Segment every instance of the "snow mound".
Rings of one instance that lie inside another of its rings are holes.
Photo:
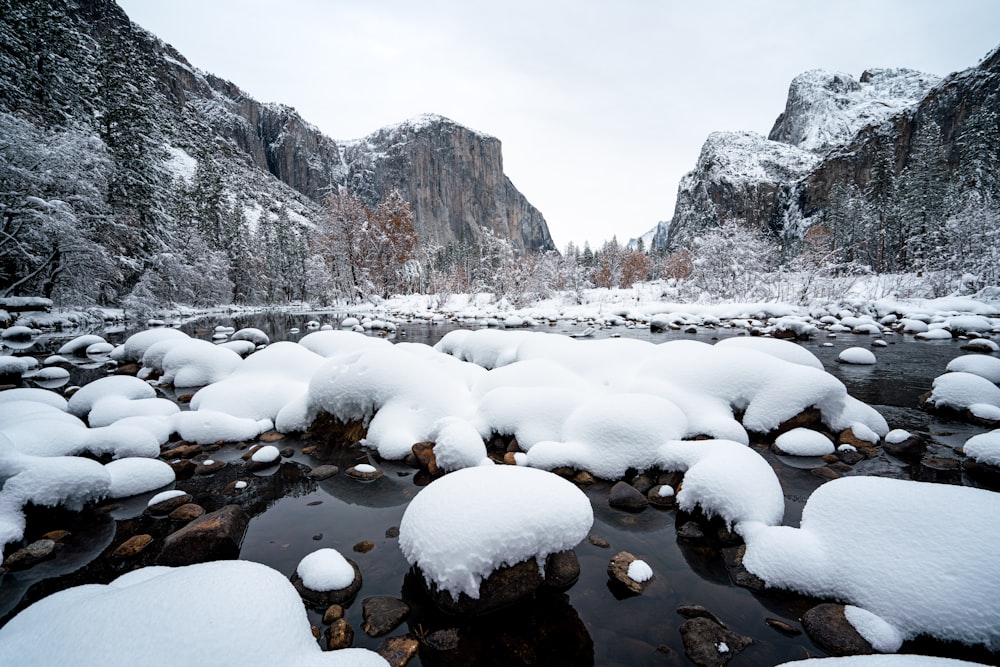
[[[1000,388],[988,380],[978,375],[965,372],[948,372],[938,377],[933,381],[931,394],[926,401],[929,405],[938,408],[947,408],[957,410],[964,410],[975,404],[982,404],[1000,407]]]
[[[843,657],[814,658],[783,663],[776,667],[982,667],[980,663],[973,663],[962,660],[909,654],[903,655],[866,655]]]
[[[845,618],[875,650],[881,653],[896,653],[901,647],[905,639],[898,630],[880,617],[864,609],[851,605],[845,605]]]
[[[173,416],[174,428],[182,439],[199,444],[211,444],[219,441],[238,442],[248,441],[273,428],[273,422],[268,419],[258,420],[236,417],[220,411],[204,410],[180,412]]]
[[[135,363],[141,360],[149,347],[155,343],[166,340],[184,340],[190,338],[186,334],[176,329],[166,328],[156,328],[134,334],[127,339],[124,344],[116,348],[111,354],[112,359],[121,363]]]
[[[110,486],[107,494],[112,498],[122,498],[148,492],[175,482],[175,474],[170,465],[158,459],[130,457],[112,461],[104,466],[110,477]]]
[[[541,567],[549,554],[573,548],[586,537],[593,523],[593,513],[588,497],[573,484],[551,473],[531,468],[510,466],[481,466],[455,471],[433,482],[419,492],[409,504],[400,523],[399,547],[407,561],[419,567],[428,581],[457,598],[460,592],[478,600],[480,581],[497,568],[536,558]]]
[[[812,352],[798,344],[788,341],[775,338],[768,338],[756,336],[735,336],[719,340],[714,346],[724,348],[734,347],[757,350],[786,361],[816,368],[820,370],[824,370],[823,364]]]
[[[744,530],[747,547],[743,565],[770,585],[811,595],[844,600],[879,616],[909,639],[920,634],[972,644],[981,643],[995,651],[1000,645],[1000,578],[985,574],[1000,571],[1000,533],[984,529],[984,517],[1000,516],[1000,494],[973,488],[871,477],[846,477],[825,483],[812,494],[803,510],[800,529],[781,526]],[[955,557],[955,545],[962,545],[962,558]],[[856,512],[861,505],[870,511]]]
[[[223,380],[228,377],[239,367],[243,360],[236,352],[200,339],[191,339],[184,341],[175,342],[166,350],[158,364],[152,363],[146,354],[143,358],[143,368],[155,368],[161,372],[159,383],[179,387],[199,387]]]
[[[106,344],[105,338],[92,334],[85,334],[77,337],[66,343],[59,348],[57,354],[62,355],[74,355],[83,356],[91,345]]]
[[[992,431],[974,436],[968,439],[963,447],[965,455],[985,465],[1000,466],[1000,428]]]
[[[323,548],[306,555],[297,566],[296,571],[305,587],[310,590],[320,592],[343,590],[350,586],[353,582],[356,574],[354,568],[336,549],[328,548]]]
[[[984,378],[995,384],[1000,384],[1000,358],[992,357],[979,354],[973,354],[958,357],[949,362],[945,371],[954,372],[962,372],[971,373]]]
[[[68,401],[68,411],[72,414],[82,418],[87,418],[96,403],[104,398],[115,397],[128,400],[151,399],[156,397],[156,390],[147,383],[135,377],[122,375],[104,377],[88,384],[76,392]]]
[[[834,443],[826,436],[816,431],[805,428],[796,428],[778,436],[775,441],[775,445],[780,451],[793,456],[822,456],[833,453],[835,449]]]
[[[374,652],[356,648],[323,653],[310,631],[310,624],[299,594],[283,574],[258,563],[237,560],[205,563],[176,568],[146,567],[121,576],[107,585],[91,584],[63,590],[39,601],[13,618],[0,631],[0,664],[58,664],[165,667],[181,664],[204,664],[208,655],[226,664],[250,667],[291,664],[309,667],[385,667],[389,664]],[[192,623],[181,642],[163,628],[181,618],[213,619],[211,623]],[[38,627],[49,627],[53,634],[44,642],[38,641]]]
[[[849,364],[860,365],[874,365],[877,361],[875,356],[870,350],[860,347],[850,347],[841,351],[838,356],[838,361]]]

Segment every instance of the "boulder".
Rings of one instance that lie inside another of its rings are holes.
[[[479,599],[474,599],[462,592],[456,598],[449,592],[438,589],[433,583],[429,587],[429,593],[432,599],[439,608],[448,613],[463,615],[482,615],[511,605],[534,594],[544,581],[534,558],[509,566],[503,566],[495,570],[480,583]]]
[[[192,502],[194,497],[189,494],[182,494],[154,504],[149,506],[146,511],[152,514],[157,515],[168,514],[179,507]]]
[[[4,562],[4,566],[11,570],[27,569],[53,556],[57,546],[55,541],[50,539],[40,539],[10,554]]]
[[[846,618],[844,605],[829,603],[824,603],[810,609],[802,617],[801,621],[808,636],[815,644],[832,655],[837,656],[844,656],[870,654],[875,652],[871,644],[861,636],[851,623]]]
[[[385,639],[377,650],[378,654],[389,663],[390,667],[401,667],[409,662],[417,653],[421,643],[415,638],[408,636],[398,636]]]
[[[623,481],[619,481],[612,488],[609,495],[608,502],[611,507],[628,511],[638,512],[643,510],[648,506],[649,502],[646,496],[633,486]]]
[[[633,562],[638,560],[634,555],[626,551],[622,551],[615,555],[610,562],[607,571],[610,579],[623,587],[631,593],[640,594],[649,582],[647,581],[643,582],[637,581],[629,576],[629,569]]]
[[[354,641],[354,631],[351,625],[345,618],[341,617],[333,621],[327,629],[326,633],[327,645],[328,650],[336,650],[351,647]]]
[[[219,510],[202,516],[167,536],[157,560],[158,565],[178,566],[215,560],[235,559],[239,557],[240,547],[250,519],[239,505],[227,505]]]
[[[926,451],[927,447],[926,441],[918,435],[913,435],[900,442],[893,442],[885,441],[882,448],[889,454],[898,458],[909,461],[915,461],[920,459]]]
[[[114,550],[112,557],[116,559],[126,559],[134,557],[146,549],[153,540],[152,536],[147,534],[139,534],[131,537]]]
[[[718,667],[727,663],[740,652],[753,643],[753,639],[727,629],[712,619],[704,617],[696,617],[684,622],[679,629],[687,658],[700,667]]]
[[[371,637],[379,637],[395,630],[410,615],[410,607],[405,601],[389,596],[376,596],[365,598],[362,604],[363,626],[364,631]]]
[[[578,558],[573,550],[566,550],[548,555],[545,564],[545,573],[543,587],[559,590],[566,590],[573,586],[579,578],[581,570]]]
[[[186,503],[170,512],[168,516],[171,520],[187,522],[199,518],[205,514],[205,509],[200,505],[193,503]]]

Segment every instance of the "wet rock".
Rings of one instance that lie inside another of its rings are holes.
[[[243,493],[249,486],[249,482],[244,480],[235,480],[226,485],[222,492],[227,495],[237,495]]]
[[[634,561],[638,560],[634,555],[626,551],[622,551],[615,555],[610,562],[607,571],[609,577],[632,593],[641,594],[648,582],[639,582],[629,577],[628,573],[629,567]]]
[[[146,511],[155,515],[159,515],[168,514],[179,507],[193,501],[193,497],[189,494],[183,494],[160,502],[149,506]]]
[[[196,462],[196,466],[194,472],[195,475],[206,475],[213,474],[222,468],[225,467],[226,463],[222,461],[211,459],[207,459],[201,462]]]
[[[286,447],[281,449],[279,453],[282,458],[291,458],[294,456],[295,452],[294,448],[290,447]]]
[[[373,542],[365,540],[355,544],[352,548],[352,550],[358,553],[366,553],[372,550],[375,546]]]
[[[410,613],[410,606],[403,600],[387,596],[373,596],[365,599],[362,604],[363,629],[370,637],[378,637],[389,633],[403,623]]]
[[[609,505],[614,508],[629,511],[638,512],[643,510],[648,506],[649,502],[645,495],[631,485],[623,481],[618,481],[611,489],[608,500]]]
[[[147,548],[153,541],[152,536],[147,534],[139,534],[128,539],[113,551],[112,557],[118,559],[126,559],[134,557]]]
[[[227,505],[219,510],[202,516],[167,536],[162,549],[157,559],[157,564],[176,566],[216,560],[234,559],[238,558],[241,544],[249,521],[248,517],[239,505]]]
[[[326,630],[327,646],[328,650],[335,650],[352,647],[354,640],[354,631],[351,625],[345,618],[341,618],[334,620]]]
[[[864,453],[856,449],[838,449],[835,457],[838,461],[847,465],[852,466],[868,458]]]
[[[544,582],[535,559],[531,558],[511,566],[504,566],[495,570],[481,582],[479,599],[473,599],[461,592],[456,599],[449,592],[437,589],[436,585],[431,585],[428,592],[431,598],[438,607],[447,613],[463,615],[480,615],[506,607],[532,595]]]
[[[687,521],[677,527],[677,538],[691,540],[703,539],[705,536],[704,532],[699,524],[694,521]]]
[[[764,620],[768,626],[787,636],[792,637],[801,635],[802,631],[790,624],[779,619],[772,618],[768,618]]]
[[[705,618],[710,620],[725,628],[725,624],[706,608],[701,605],[691,604],[693,605],[681,605],[677,607],[675,611],[680,615],[686,619],[701,618]]]
[[[411,449],[416,459],[418,467],[426,471],[432,475],[436,475],[441,472],[436,462],[436,457],[434,453],[434,442],[420,442],[414,444]]]
[[[889,454],[898,458],[909,461],[914,461],[918,460],[925,454],[927,447],[926,441],[918,435],[912,435],[901,442],[894,443],[887,441],[883,443],[883,449]]]
[[[822,415],[819,409],[811,405],[798,414],[780,424],[771,434],[775,436],[797,428],[812,428],[820,426],[822,421]]]
[[[311,455],[318,451],[319,447],[314,445],[310,445],[302,448],[301,452],[305,455]]]
[[[844,605],[829,603],[824,603],[812,608],[802,616],[802,624],[809,638],[822,649],[835,656],[844,656],[870,654],[874,653],[874,649],[869,642],[862,637],[846,618]]]
[[[814,476],[827,481],[838,479],[844,475],[828,465],[811,469],[810,473]]]
[[[175,459],[167,462],[174,471],[175,477],[178,481],[190,479],[193,476],[196,466],[190,459]]]
[[[279,432],[273,430],[264,433],[260,435],[259,440],[265,443],[271,443],[278,442],[284,440],[286,436]]]
[[[291,577],[291,582],[302,598],[318,609],[328,609],[333,605],[345,606],[351,602],[361,588],[363,582],[361,572],[357,564],[349,558],[344,558],[354,569],[354,579],[346,588],[328,591],[316,591],[305,587],[300,576],[295,572]]]
[[[187,522],[198,518],[205,514],[205,509],[200,505],[193,503],[187,503],[173,510],[168,516],[171,520]]]
[[[850,445],[854,447],[868,458],[872,458],[877,455],[877,450],[872,442],[861,438],[856,435],[851,427],[840,432],[837,437],[837,445]]]
[[[358,464],[347,469],[346,474],[350,477],[364,481],[373,481],[383,476],[382,471],[368,464]]]
[[[673,488],[666,485],[654,485],[648,492],[646,497],[650,505],[661,508],[668,509],[676,506],[676,495],[673,491]],[[662,492],[663,489],[670,489],[670,492],[664,495]]]
[[[575,584],[579,577],[581,570],[578,558],[573,550],[565,550],[551,554],[546,558],[544,579],[543,586],[559,590],[567,590]]]
[[[339,472],[339,468],[335,465],[324,464],[316,467],[309,471],[307,475],[310,478],[317,481],[321,481],[329,478],[335,475]]]
[[[399,526],[392,526],[385,531],[385,537],[387,538],[394,539],[399,537]]]
[[[588,486],[594,484],[596,481],[593,475],[587,471],[580,471],[573,476],[572,481],[578,485],[583,486]]]
[[[383,641],[377,650],[378,654],[389,663],[390,667],[401,667],[405,665],[416,655],[420,645],[419,641],[409,636],[390,637]]]
[[[448,629],[438,630],[427,634],[425,638],[427,645],[437,651],[449,651],[458,647],[461,637],[459,631],[453,627]]]
[[[37,564],[50,558],[54,555],[57,546],[55,541],[48,539],[40,539],[12,553],[5,560],[3,565],[10,570],[18,570],[30,568]]]
[[[123,364],[117,367],[114,371],[113,375],[129,375],[136,376],[141,369],[140,363],[130,363],[128,364]]]
[[[963,463],[963,468],[970,478],[979,484],[987,488],[995,490],[1000,490],[1000,467],[988,465],[977,461],[973,459],[965,459]]]
[[[345,617],[345,611],[344,607],[338,604],[333,604],[328,607],[324,613],[322,621],[324,624],[329,625],[337,620]]]
[[[58,543],[60,543],[73,534],[65,530],[60,529],[56,530],[50,531],[41,536],[41,539],[48,539]]]
[[[913,470],[913,478],[918,481],[961,485],[962,479],[962,465],[958,460],[935,457],[923,458]]]
[[[175,446],[161,453],[162,459],[188,459],[202,453],[202,448],[200,445],[183,443]]]
[[[716,667],[727,664],[737,654],[753,643],[753,639],[726,629],[718,623],[707,618],[699,617],[685,621],[679,628],[687,657],[699,667]]]
[[[588,540],[591,544],[600,548],[609,548],[610,546],[609,542],[605,539],[601,537],[594,535],[589,535]]]
[[[630,482],[633,487],[643,495],[647,494],[652,487],[656,484],[655,480],[649,473],[645,473],[638,475],[634,478]]]
[[[733,584],[754,591],[759,592],[765,589],[765,582],[759,577],[748,571],[743,564],[743,560],[746,552],[746,545],[739,545],[741,546],[722,549],[721,552],[726,569]]]
[[[503,465],[517,465],[516,453],[512,452],[507,452],[503,454],[502,461]]]

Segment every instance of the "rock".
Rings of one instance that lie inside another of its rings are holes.
[[[653,477],[646,473],[638,475],[630,482],[632,486],[642,494],[646,495],[649,491],[656,483]]]
[[[686,656],[699,667],[716,667],[727,664],[737,654],[753,643],[753,639],[729,630],[709,618],[697,617],[686,621],[679,627]]]
[[[392,526],[385,531],[385,537],[387,538],[394,539],[399,537],[399,526]]]
[[[699,524],[694,521],[686,521],[677,528],[676,533],[678,538],[683,539],[692,540],[703,539],[705,536],[704,532]]]
[[[648,506],[649,502],[645,495],[631,485],[623,481],[619,481],[612,488],[610,492],[608,502],[611,507],[628,511],[638,512],[643,510]]]
[[[338,604],[333,604],[328,607],[324,613],[322,621],[324,624],[329,625],[339,619],[344,618],[345,614],[345,610],[344,607]]]
[[[259,436],[259,441],[266,443],[271,443],[278,442],[284,440],[286,436],[279,432],[273,430],[264,433]]]
[[[592,474],[587,471],[580,471],[573,476],[572,481],[578,485],[583,486],[593,485],[596,481]]]
[[[605,539],[601,537],[594,535],[589,535],[588,540],[591,544],[600,548],[609,548],[610,546],[609,542]]]
[[[820,426],[822,421],[822,415],[819,409],[811,405],[798,414],[780,424],[771,434],[775,436],[797,428],[808,428],[813,429]]]
[[[835,480],[843,476],[842,474],[828,465],[811,469],[810,473],[814,476],[827,481]]]
[[[502,461],[503,465],[517,465],[517,460],[516,453],[512,452],[507,452],[503,454]]]
[[[362,604],[363,629],[370,637],[377,637],[387,634],[395,629],[404,622],[410,613],[410,606],[402,600],[387,596],[375,596],[373,597],[365,598]]]
[[[48,539],[58,543],[60,543],[73,534],[68,531],[59,529],[61,530],[56,530],[50,531],[41,536],[41,539]]]
[[[706,608],[700,605],[679,605],[675,611],[685,619],[702,618],[706,618],[725,628],[725,624]]]
[[[365,481],[373,481],[383,476],[383,472],[368,464],[358,464],[347,469],[346,474],[353,478]]]
[[[860,451],[864,451],[866,449],[871,449],[874,447],[873,443],[857,436],[851,428],[847,428],[840,432],[837,437],[837,444],[840,445],[847,444],[853,446]]]
[[[239,557],[240,548],[249,520],[248,516],[239,505],[227,505],[219,510],[202,516],[167,536],[162,549],[157,559],[157,564],[163,565],[176,566],[216,560],[235,559]]]
[[[448,651],[457,648],[460,642],[461,637],[457,628],[448,628],[450,629],[438,630],[427,634],[425,638],[427,645],[437,651]]]
[[[10,570],[18,570],[30,568],[39,563],[50,558],[54,555],[56,548],[56,542],[50,539],[40,539],[12,553],[5,560],[3,565]]]
[[[341,617],[333,621],[327,629],[326,634],[328,650],[335,650],[352,647],[354,640],[354,631],[351,625],[345,618]]]
[[[352,548],[354,552],[361,553],[366,553],[372,550],[375,546],[373,542],[365,540],[355,544]]]
[[[463,592],[456,599],[449,592],[440,590],[433,583],[429,589],[430,596],[437,606],[447,613],[463,615],[480,615],[506,607],[532,595],[544,582],[535,559],[531,558],[511,566],[503,566],[495,570],[480,583],[479,599],[472,599]]]
[[[824,603],[810,609],[803,615],[801,620],[804,628],[810,639],[822,649],[835,656],[844,656],[871,654],[875,652],[870,643],[862,637],[846,618],[844,605],[829,603]]]
[[[573,550],[566,550],[550,554],[546,559],[543,587],[559,590],[566,590],[573,586],[579,578],[581,570],[578,558]]]
[[[168,514],[179,507],[193,501],[193,497],[189,494],[183,494],[157,503],[148,507],[146,511],[155,515]]]
[[[185,459],[175,459],[168,462],[168,464],[173,469],[177,481],[189,479],[193,476],[196,466],[191,460]]]
[[[414,444],[411,449],[417,461],[418,466],[432,475],[436,475],[441,472],[436,462],[436,457],[434,453],[434,442],[420,442]]]
[[[638,559],[629,552],[623,551],[615,555],[610,562],[607,571],[609,577],[632,593],[637,594],[641,594],[648,582],[638,582],[629,577],[628,572],[630,564]]]
[[[168,516],[171,520],[182,521],[190,521],[196,519],[205,514],[205,509],[200,505],[193,503],[187,503],[173,510]]]
[[[377,650],[378,654],[389,663],[390,667],[401,667],[405,665],[417,654],[420,644],[417,639],[407,636],[390,637],[383,641]]]
[[[201,453],[203,448],[200,445],[183,443],[185,444],[179,444],[168,450],[161,453],[161,457],[164,459],[175,459],[177,458],[188,459]]]
[[[301,452],[305,455],[311,455],[318,451],[319,447],[315,445],[311,445],[302,448]]]
[[[722,549],[721,552],[725,566],[730,578],[734,585],[746,588],[753,591],[759,592],[764,590],[766,586],[764,580],[748,571],[743,564],[743,560],[746,550],[746,545],[739,545],[741,546]]]
[[[963,468],[971,479],[985,487],[994,490],[1000,490],[1000,467],[990,465],[982,463],[970,458],[963,460]]]
[[[918,435],[912,435],[901,442],[895,443],[885,441],[882,448],[889,454],[901,459],[909,461],[914,461],[918,460],[925,454],[927,447],[926,441]]]
[[[646,496],[649,504],[661,508],[668,509],[676,506],[676,493],[670,493],[667,495],[661,495],[661,490],[666,485],[656,485],[649,490]]]
[[[325,464],[314,468],[306,475],[310,478],[317,481],[321,481],[329,478],[335,475],[339,472],[339,468],[335,465]]]
[[[847,465],[852,466],[868,458],[863,452],[856,449],[838,449],[834,456],[838,461]]]
[[[113,551],[112,557],[118,559],[124,559],[131,558],[137,555],[147,548],[153,541],[152,536],[147,534],[139,534],[128,539]]]
[[[295,452],[294,448],[290,447],[286,447],[281,449],[279,453],[282,458],[291,458],[294,456]]]
[[[207,459],[201,462],[196,462],[196,466],[194,472],[195,475],[206,475],[213,474],[222,468],[225,467],[226,463],[222,461],[210,459]]]
[[[227,484],[222,493],[229,495],[235,495],[242,494],[251,485],[247,480],[235,480]]]
[[[802,631],[788,623],[779,619],[772,618],[768,618],[764,620],[768,626],[787,636],[791,637],[801,635]]]
[[[936,457],[928,457],[920,460],[913,472],[913,478],[918,481],[961,485],[962,480],[962,465],[958,460]]]
[[[352,567],[355,574],[353,581],[346,588],[328,591],[317,591],[306,588],[297,572],[291,576],[291,582],[303,599],[319,609],[328,609],[334,605],[346,606],[351,602],[361,588],[363,581],[360,569],[352,559],[344,558]]]

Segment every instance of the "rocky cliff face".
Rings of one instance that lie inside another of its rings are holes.
[[[813,70],[796,77],[791,84],[784,112],[778,117],[767,139],[751,133],[715,133],[707,139],[697,165],[680,183],[673,220],[657,225],[654,246],[669,249],[686,243],[693,233],[728,219],[740,219],[785,238],[795,237],[827,211],[836,185],[860,193],[868,192],[875,163],[880,155],[887,156],[893,178],[908,168],[917,169],[915,140],[920,129],[940,128],[940,148],[945,158],[942,172],[936,176],[947,181],[959,197],[963,189],[983,187],[983,179],[973,174],[994,172],[1000,147],[1000,133],[995,131],[1000,113],[1000,54],[995,51],[976,67],[942,79],[910,70],[867,70],[857,81],[845,74]]]
[[[475,244],[479,242],[484,229],[513,242],[516,247],[529,250],[552,250],[554,246],[544,219],[504,175],[500,141],[494,137],[477,132],[436,115],[424,115],[391,127],[384,128],[360,140],[341,143],[342,168],[337,181],[367,199],[371,206],[393,189],[398,189],[413,208],[418,236],[424,241],[443,246],[449,243]]]

